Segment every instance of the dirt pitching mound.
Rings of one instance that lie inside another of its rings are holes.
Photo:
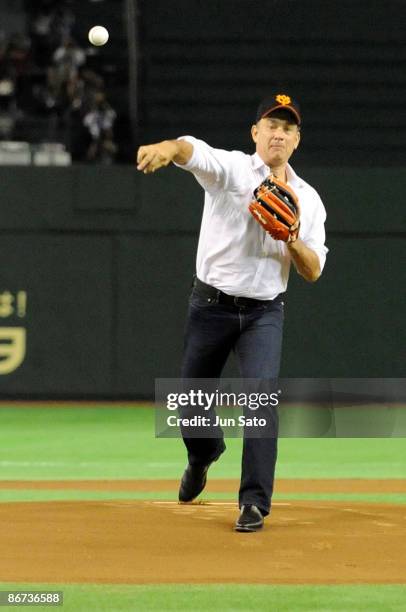
[[[2,552],[0,559],[0,576],[3,581],[25,582],[130,583],[324,583],[403,583],[406,572],[406,506],[379,504],[324,502],[275,503],[262,532],[240,534],[232,530],[238,511],[234,503],[221,502],[181,505],[171,502],[112,501],[105,502],[17,502],[0,504],[0,537]]]

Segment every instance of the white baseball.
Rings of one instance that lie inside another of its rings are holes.
[[[100,46],[104,45],[108,41],[109,37],[108,31],[104,26],[96,25],[89,30],[88,37],[90,43],[96,46]]]

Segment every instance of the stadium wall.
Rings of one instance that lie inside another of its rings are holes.
[[[68,168],[0,167],[0,180],[2,186],[0,304],[0,398],[151,398],[156,377],[178,377],[181,357],[183,328],[194,265],[203,194],[191,176],[171,167],[154,176],[144,177],[129,166],[100,167],[76,166]],[[322,279],[310,286],[292,271],[287,301],[282,375],[288,377],[403,377],[404,323],[404,244],[406,225],[402,199],[406,189],[406,178],[403,169],[307,168],[303,174],[310,183],[316,186],[326,205],[329,255]],[[230,376],[235,370],[232,361],[226,368]]]

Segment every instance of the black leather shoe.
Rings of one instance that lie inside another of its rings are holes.
[[[178,498],[180,502],[191,502],[202,492],[206,484],[208,470],[211,464],[211,461],[209,464],[193,465],[188,464],[188,465],[183,475],[180,485]]]
[[[240,516],[237,520],[235,527],[235,531],[242,532],[253,532],[258,530],[262,528],[264,523],[263,515],[259,509],[254,505],[248,504],[246,505],[242,505],[241,510]]]

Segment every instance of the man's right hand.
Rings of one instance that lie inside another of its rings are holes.
[[[167,140],[158,143],[142,146],[138,149],[137,158],[137,169],[145,173],[152,173],[161,168],[166,166],[173,161],[182,165],[186,164],[192,156],[193,151],[193,147],[189,142],[181,140]]]

